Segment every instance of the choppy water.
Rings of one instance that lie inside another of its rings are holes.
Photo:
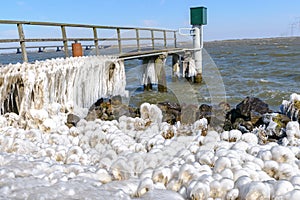
[[[246,96],[255,96],[260,98],[267,102],[274,110],[277,110],[283,99],[288,99],[289,95],[294,92],[299,92],[300,68],[300,37],[296,38],[279,38],[269,39],[239,40],[208,42],[205,44],[203,73],[204,83],[199,85],[194,85],[182,80],[176,80],[172,79],[171,58],[167,60],[167,77],[170,94],[160,94],[156,92],[148,92],[147,95],[141,95],[140,86],[140,75],[142,64],[141,60],[133,60],[125,62],[127,77],[127,89],[133,91],[137,90],[135,97],[130,99],[131,103],[137,103],[143,101],[151,101],[174,100],[174,95],[180,102],[184,98],[189,99],[184,102],[211,103],[225,100],[234,106]],[[33,52],[29,54],[29,61],[40,60],[52,57],[62,57],[65,53],[59,52],[37,53]],[[6,64],[11,63],[21,62],[21,54],[0,54],[0,63]],[[86,56],[92,53],[90,51],[85,51]]]
[[[288,99],[288,96],[293,92],[299,92],[300,68],[300,38],[278,38],[274,39],[241,40],[207,43],[206,48],[212,58],[218,67],[223,79],[226,91],[226,95],[229,101],[229,102],[236,103],[242,98],[248,95],[251,95],[259,97],[263,99],[273,107],[278,107],[283,99]]]
[[[190,91],[186,91],[186,87],[182,87],[181,91],[187,97],[196,94],[199,103],[205,103],[218,102],[224,99],[232,105],[235,105],[247,96],[253,96],[261,98],[269,104],[272,109],[277,110],[283,99],[288,99],[290,94],[294,92],[299,92],[300,68],[300,38],[275,38],[273,39],[239,40],[209,42],[205,44],[204,60],[203,73],[204,83],[200,85],[191,85]],[[169,75],[171,73],[171,58],[167,62]],[[170,75],[168,77],[170,87],[179,82],[173,82]],[[135,77],[135,73],[128,73],[129,82]],[[152,96],[159,98],[158,93],[153,93]],[[180,84],[179,83],[178,88],[180,92]]]

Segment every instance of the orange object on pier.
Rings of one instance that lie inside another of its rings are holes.
[[[73,57],[76,57],[83,56],[83,51],[81,43],[74,42],[76,43],[72,43],[72,53]]]

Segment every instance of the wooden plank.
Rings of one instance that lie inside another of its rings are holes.
[[[154,42],[155,38],[154,40],[154,30],[151,30],[151,35],[152,47],[153,51],[155,49]]]
[[[156,54],[158,55],[164,53],[172,54],[173,53],[183,52],[187,50],[186,49],[178,48],[171,48],[169,49],[152,50],[144,50],[146,51],[141,50],[140,52],[133,52],[121,54],[118,56],[121,58],[131,57],[135,56],[146,57],[152,54]]]
[[[176,31],[174,31],[174,47],[177,48],[177,44]]]
[[[26,41],[24,42],[45,42],[60,41],[65,41],[61,38],[29,38],[24,40]]]
[[[166,31],[163,31],[164,37],[164,47],[167,48],[167,40],[166,37],[167,39],[166,32]]]
[[[140,42],[139,31],[140,30],[136,29],[136,36],[137,46],[137,50],[140,51]]]
[[[140,41],[140,34],[138,29],[135,30],[136,36],[136,42],[137,50],[140,51],[141,50]]]
[[[46,48],[44,49],[49,48],[55,48],[60,47],[58,48],[63,48],[63,46],[55,45],[48,45],[50,46],[46,45],[42,46],[42,45],[40,46],[26,46],[26,49],[34,48],[38,48],[37,49],[41,47],[42,48]],[[15,46],[13,47],[0,47],[0,50],[4,50],[15,49],[21,48],[19,46]],[[91,47],[89,46],[93,47],[95,45],[82,45],[82,47],[87,47],[85,46]],[[71,47],[71,45],[67,46],[70,47]]]
[[[64,47],[65,55],[65,57],[69,57],[68,46],[68,42],[66,33],[65,26],[61,26],[62,35]]]
[[[6,43],[19,42],[19,39],[0,39],[0,43]]]
[[[62,41],[63,43],[64,39],[62,38],[27,38],[29,39],[24,39],[25,42],[52,42],[56,41],[60,42]],[[95,38],[67,38],[67,41],[95,41]],[[0,39],[0,43],[4,43],[19,42],[19,39]],[[101,41],[118,41],[118,38],[99,38],[96,40]],[[122,41],[132,41],[137,40],[137,38],[121,38]],[[139,40],[150,40],[153,38],[139,38]],[[164,38],[154,38],[154,40],[164,40]],[[168,40],[172,40],[174,39],[170,39]]]
[[[25,41],[25,37],[23,29],[23,25],[21,24],[17,24],[18,32],[19,36],[19,40],[21,48],[22,54],[23,62],[28,62],[28,59],[26,50]]]
[[[94,25],[80,24],[64,23],[46,22],[28,21],[24,21],[6,20],[0,20],[0,24],[22,24],[31,25],[50,26],[58,26],[70,27],[93,28],[93,27],[101,29],[126,29],[124,30],[132,29],[147,30],[162,31],[166,30],[168,32],[173,32],[175,31],[171,29],[167,29],[149,28],[130,27],[112,26],[108,26]]]
[[[121,39],[121,35],[120,30],[118,27],[117,30],[118,41],[119,51],[120,55],[122,52],[122,48]]]

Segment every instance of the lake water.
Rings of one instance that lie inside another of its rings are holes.
[[[205,43],[205,49],[203,53],[204,62],[203,63],[203,78],[204,80],[202,84],[190,84],[185,82],[184,84],[178,84],[178,80],[172,82],[171,59],[167,59],[168,87],[176,90],[175,96],[182,94],[186,98],[195,95],[199,104],[204,103],[217,103],[225,100],[233,106],[240,102],[247,96],[253,96],[258,97],[267,102],[272,109],[277,111],[283,99],[288,99],[290,94],[299,92],[300,68],[300,38],[275,38],[271,39],[239,40],[209,42]],[[136,75],[137,71],[137,61],[131,61],[126,65],[135,69],[133,70],[128,70],[132,73],[128,73],[128,82],[138,84],[132,80],[137,79]],[[152,97],[159,98],[161,94],[153,92]],[[129,84],[128,88],[134,87],[134,84]]]

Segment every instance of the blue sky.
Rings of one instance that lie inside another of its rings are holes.
[[[86,0],[82,1],[72,0],[1,0],[1,6],[0,19],[15,20],[48,21],[53,22],[76,23],[82,23],[102,25],[146,27],[155,27],[176,29],[190,27],[189,22],[189,7],[204,6],[208,8],[208,24],[204,29],[204,38],[206,41],[213,40],[251,38],[274,37],[295,35],[300,35],[300,0],[204,0]]]

